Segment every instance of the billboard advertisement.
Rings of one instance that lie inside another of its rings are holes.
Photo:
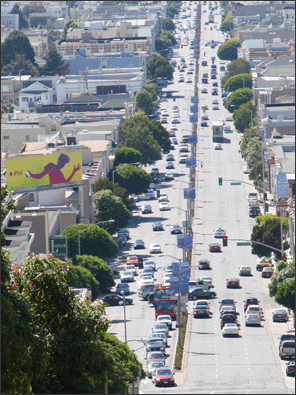
[[[277,174],[276,180],[277,186],[277,200],[278,200],[282,197],[290,198],[290,186],[285,173],[279,173],[281,174]]]
[[[82,181],[82,153],[80,152],[72,152],[43,155],[30,156],[6,160],[6,167],[7,187],[13,189],[29,188],[41,186],[52,185],[62,183]]]

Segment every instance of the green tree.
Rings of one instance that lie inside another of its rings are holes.
[[[264,215],[256,217],[256,223],[261,226],[264,225],[267,220],[278,221],[280,224],[280,217],[276,216],[278,215],[271,214],[267,214],[265,215]],[[288,231],[289,229],[289,218],[285,217],[282,217],[283,229],[284,231]]]
[[[64,75],[68,74],[70,70],[69,65],[69,63],[65,63],[65,62],[62,58],[62,56],[58,53],[54,44],[52,44],[49,50],[49,51],[45,57],[46,62],[45,66],[41,69],[43,74],[46,75]]]
[[[44,13],[47,11],[41,3],[32,3],[30,4],[26,4],[23,9],[23,13],[24,17],[28,20],[31,13]]]
[[[144,113],[139,111],[124,121],[122,123],[119,127],[119,148],[128,147],[133,148],[139,151],[142,155],[142,163],[146,165],[147,164],[153,164],[157,160],[161,159],[161,150],[159,144],[154,140],[152,132],[149,127],[149,119]],[[121,183],[120,185],[124,187]]]
[[[87,269],[94,277],[98,281],[99,285],[101,291],[104,292],[115,285],[115,281],[114,280],[112,271],[105,261],[96,257],[89,255],[84,255],[80,256],[76,255],[73,259],[73,264],[80,266]]]
[[[114,159],[113,165],[116,169],[117,166],[121,164],[138,163],[142,163],[142,154],[137,150],[133,148],[125,147],[121,148],[119,148],[115,150],[114,154],[115,158]]]
[[[288,263],[283,261],[280,261],[277,266],[276,269],[273,274],[268,285],[269,291],[269,296],[272,297],[276,295],[278,288],[279,285],[283,283],[285,279],[290,278],[295,278],[295,260],[292,260],[292,261]]]
[[[256,188],[257,187],[263,188],[263,172],[262,161],[260,161],[251,168],[249,175],[249,179],[252,180]],[[267,173],[265,170],[265,177],[267,177]]]
[[[14,106],[13,104],[9,103],[5,104],[3,104],[2,107],[3,108],[5,112],[10,113],[12,113],[13,112],[15,107]]]
[[[61,234],[67,236],[68,255],[71,258],[78,254],[78,232],[90,228],[87,230],[80,234],[81,246],[81,255],[87,254],[91,255],[96,256],[103,259],[113,257],[118,251],[118,247],[116,242],[112,238],[108,232],[98,226],[92,226],[88,224],[69,225]]]
[[[56,41],[58,41],[61,37],[61,32],[58,30],[56,28],[53,22],[48,22],[50,23],[46,24],[44,28],[48,30],[48,46],[50,50],[54,44],[55,46]]]
[[[35,61],[35,57],[34,50],[30,43],[28,38],[23,32],[18,30],[14,30],[5,40],[1,47],[1,67],[8,65],[12,61],[16,61],[16,55],[24,55],[26,60],[28,60],[36,66]]]
[[[253,97],[253,93],[251,89],[247,88],[241,88],[230,94],[230,95],[227,99],[224,105],[227,110],[232,113],[242,104],[246,103],[252,99]]]
[[[233,31],[233,20],[236,19],[232,16],[227,16],[221,24],[220,26],[220,30],[226,32],[231,32],[232,29]]]
[[[144,89],[146,89],[151,95],[153,103],[154,102],[158,101],[157,100],[157,85],[154,83],[144,84]]]
[[[94,215],[98,221],[104,221],[114,219],[116,222],[108,224],[108,230],[111,234],[115,234],[120,228],[124,228],[128,222],[130,212],[123,203],[121,198],[113,195],[111,190],[104,190],[97,192],[94,196],[93,211]]]
[[[233,92],[241,88],[248,88],[252,89],[252,76],[251,74],[243,73],[244,74],[239,74],[229,78],[225,85],[224,90],[228,92]]]
[[[65,26],[64,27],[61,37],[62,40],[66,40],[67,36],[67,31],[68,33],[69,28],[74,27],[78,27],[78,25],[77,20],[69,19],[67,20],[69,21],[67,21]]]
[[[241,45],[241,41],[238,39],[231,38],[223,43],[219,46],[217,52],[217,56],[222,60],[228,60],[232,61],[237,59],[237,48],[242,46]]]
[[[174,18],[175,15],[179,13],[178,9],[176,5],[172,4],[173,5],[169,5],[167,8],[167,16],[171,18]]]
[[[162,31],[158,38],[155,42],[155,45],[156,51],[167,50],[173,46],[176,45],[176,41],[177,43],[175,36],[169,31]]]
[[[136,95],[136,103],[137,109],[144,111],[146,115],[147,115],[151,114],[154,110],[154,107],[151,94],[145,89],[141,89],[143,90],[138,91]]]
[[[152,53],[152,57],[148,63],[147,67],[148,75],[152,78],[167,78],[168,80],[172,80],[174,70],[169,61],[166,59],[161,55],[157,53],[153,54]]]
[[[261,151],[262,149],[262,142],[256,137],[249,139],[249,143],[245,153],[245,157],[247,164],[250,170],[254,166],[259,163],[262,157]]]
[[[240,146],[240,149],[243,154],[246,155],[246,152],[248,148],[249,142],[252,138],[256,137],[259,141],[261,139],[261,135],[260,130],[256,127],[250,127],[252,128],[245,129],[244,136],[243,140]]]
[[[295,277],[293,280],[286,282],[283,283],[278,286],[277,292],[275,295],[275,301],[280,304],[288,308],[292,309],[295,314]]]
[[[280,228],[280,221],[273,219],[267,219],[263,225],[255,225],[252,230],[251,239],[252,240],[271,246],[278,249],[281,249]],[[279,257],[279,253],[267,247],[255,243],[251,243],[252,250],[252,254],[255,254],[260,257],[265,256],[269,257],[271,254],[271,252],[274,252],[275,256]]]
[[[163,19],[163,23],[162,26],[164,30],[172,32],[174,31],[176,27],[175,24],[172,19],[168,16]]]
[[[151,176],[143,169],[136,166],[131,165],[124,167],[115,173],[116,175],[117,182],[128,191],[129,194],[139,194],[147,191],[148,187],[151,182]]]
[[[170,146],[171,144],[168,131],[162,126],[160,122],[156,120],[151,120],[153,121],[149,121],[149,128],[152,132],[153,133],[153,137],[158,143],[165,153],[169,152],[170,150]]]
[[[70,287],[77,288],[87,288],[91,290],[92,296],[92,300],[96,300],[97,298],[100,294],[100,284],[88,269],[84,267],[78,266],[72,266],[68,273],[67,280],[67,282]]]
[[[26,29],[29,27],[29,24],[27,20],[24,16],[22,11],[20,10],[19,5],[20,4],[16,3],[15,4],[10,12],[10,14],[18,14],[19,16],[19,30]]]
[[[228,80],[232,77],[241,74],[250,74],[251,68],[251,67],[250,63],[246,60],[242,58],[238,58],[240,59],[234,60],[227,65],[226,72],[221,81],[221,85],[225,85]]]
[[[38,76],[39,74],[39,70],[30,60],[26,60],[25,55],[19,54],[15,54],[15,60],[13,60],[2,68],[2,74],[9,75],[19,75],[19,73],[34,76]]]
[[[95,193],[102,190],[106,190],[107,189],[112,191],[113,195],[114,195],[121,198],[123,203],[127,208],[130,211],[132,211],[132,207],[128,193],[126,189],[121,187],[118,183],[113,184],[108,178],[103,178],[105,179],[100,179],[95,182],[94,187],[94,191]],[[112,172],[112,170],[110,174],[111,176]]]
[[[256,112],[256,107],[252,102],[251,100],[246,103],[239,106],[239,108],[234,111],[233,115],[234,121],[234,125],[236,129],[237,130],[242,133],[246,132],[245,131],[250,125],[252,118],[252,114],[253,116],[253,124]]]

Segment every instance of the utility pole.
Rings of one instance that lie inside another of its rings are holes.
[[[87,67],[85,71],[86,83],[86,91],[88,94],[88,69]]]

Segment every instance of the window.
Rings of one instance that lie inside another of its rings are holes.
[[[1,85],[1,93],[11,93],[12,91],[12,86],[10,85]]]
[[[6,140],[10,139],[9,135],[7,135],[5,136],[4,134],[3,139]]]
[[[34,193],[29,193],[29,201],[34,201]]]
[[[28,98],[26,97],[22,97],[22,102],[27,102],[28,100]]]
[[[26,141],[30,141],[30,136],[28,135],[26,135],[25,138]]]

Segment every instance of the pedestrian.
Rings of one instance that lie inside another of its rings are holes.
[[[203,168],[203,162],[201,162],[201,168]]]

